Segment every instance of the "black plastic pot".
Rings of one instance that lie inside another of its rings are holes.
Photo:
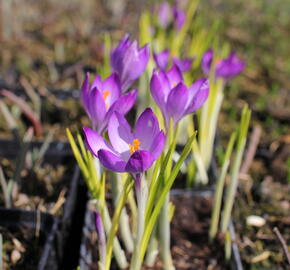
[[[79,99],[80,97],[80,90],[78,89],[70,89],[66,90],[60,89],[54,89],[48,88],[50,94],[51,94],[59,100],[66,100],[71,98],[74,99]],[[0,87],[1,89],[5,89],[12,92],[14,94],[21,97],[26,98],[24,99],[28,98],[28,97],[22,86],[18,83],[13,85],[8,85],[0,76]],[[40,96],[43,101],[46,97],[44,96]]]
[[[43,159],[44,162],[54,165],[61,164],[70,167],[64,175],[63,183],[66,183],[67,187],[66,200],[63,206],[62,215],[57,217],[44,213],[40,213],[41,219],[41,224],[43,251],[38,263],[38,270],[75,269],[78,265],[78,259],[84,216],[87,200],[87,191],[84,182],[81,178],[79,169],[75,162],[68,143],[60,142],[52,142],[49,147]],[[33,230],[36,225],[35,220],[36,212],[32,211],[26,211],[18,209],[3,209],[3,214],[0,213],[0,220],[5,225],[6,214],[14,217],[9,224],[14,227],[25,225],[29,229]],[[18,154],[20,145],[14,141],[6,140],[1,139],[0,142],[0,157],[4,157],[8,159],[13,159]],[[31,142],[28,146],[30,150],[41,147],[42,142]],[[17,223],[13,225],[13,220]]]
[[[61,224],[61,228],[58,232],[60,233],[59,239],[62,239],[62,251],[63,251],[61,264],[60,265],[60,269],[65,270],[65,269],[69,270],[74,269],[78,266],[79,260],[79,251],[81,243],[82,234],[86,209],[88,198],[87,194],[87,189],[83,180],[80,176],[80,172],[78,167],[76,167],[74,176],[67,198],[64,208],[64,213]]]
[[[56,245],[55,233],[58,227],[58,221],[56,218],[49,214],[38,211],[28,211],[20,209],[10,209],[0,208],[0,227],[4,228],[13,234],[14,233],[24,229],[32,234],[37,231],[38,236],[38,244],[37,249],[41,249],[41,254],[39,260],[28,262],[36,265],[36,269],[41,270],[47,269],[54,270],[58,269],[54,262],[58,259],[56,258],[57,254],[56,249],[51,247]]]
[[[91,268],[92,265],[96,266],[96,259],[98,255],[94,254],[97,250],[97,243],[92,241],[92,239],[97,239],[95,238],[96,232],[94,214],[88,201],[85,217],[85,223],[83,229],[82,241],[80,251],[80,258],[79,265],[81,270],[85,270],[98,269],[96,268]],[[233,270],[243,270],[243,266],[241,260],[239,250],[237,244],[235,240],[235,232],[233,223],[231,222],[229,230],[230,230],[231,238],[232,242],[231,249],[232,254],[230,263],[229,263],[228,267]],[[213,198],[213,189],[208,189],[204,188],[199,190],[171,190],[171,197],[180,196],[190,196],[194,202],[196,198],[204,197]],[[113,265],[110,269],[115,269]],[[207,238],[207,233],[205,237]],[[94,237],[91,236],[94,235]]]
[[[92,245],[92,234],[97,232],[96,231],[96,230],[94,222],[94,214],[90,207],[90,202],[88,202],[85,215],[85,220],[82,232],[81,244],[79,252],[80,252],[79,259],[79,265],[81,270],[91,270],[91,266],[94,262],[94,260],[95,254],[93,254]]]
[[[45,162],[47,162],[51,164],[57,164],[64,163],[73,158],[73,157],[70,146],[67,142],[56,141],[52,141],[49,145],[44,157]],[[0,139],[0,157],[6,158],[9,159],[14,159],[19,153],[20,147],[21,147],[20,143],[14,140],[6,139]],[[28,144],[28,150],[33,150],[34,148],[38,149],[42,147],[43,141],[34,141]]]

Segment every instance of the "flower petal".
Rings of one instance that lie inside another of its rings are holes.
[[[205,80],[200,86],[198,90],[195,94],[193,98],[191,98],[190,103],[188,106],[188,108],[186,110],[186,114],[189,114],[194,112],[200,108],[205,102],[207,100],[209,93],[209,81],[207,80]],[[203,82],[201,81],[204,79],[201,79],[196,82],[197,83]],[[196,91],[195,89],[194,91]]]
[[[169,81],[170,85],[170,88],[172,88],[176,86],[179,82],[183,81],[182,73],[181,72],[177,65],[174,64],[171,68],[167,73],[167,77]]]
[[[167,121],[172,117],[175,123],[177,123],[183,116],[185,112],[186,107],[188,100],[188,92],[189,92],[186,86],[181,82],[178,85],[172,89],[168,97],[167,103],[167,107],[168,117]]]
[[[114,111],[118,112],[123,115],[127,114],[131,108],[132,108],[136,101],[137,95],[137,90],[135,89],[122,96],[113,104],[109,110],[109,112],[113,113]]]
[[[161,154],[164,148],[165,140],[165,136],[163,131],[160,131],[153,139],[152,143],[150,147],[150,151],[154,160],[156,160]]]
[[[181,72],[186,72],[190,70],[193,62],[193,58],[189,58],[181,59],[174,58],[173,61],[174,64],[177,65]]]
[[[85,137],[86,144],[91,152],[96,156],[98,157],[98,152],[100,149],[104,149],[113,152],[113,151],[110,145],[106,142],[102,136],[101,136],[95,131],[87,127],[84,127],[83,130]]]
[[[132,144],[134,139],[129,125],[127,121],[124,116],[117,112],[114,112],[111,117],[109,121],[108,128],[108,133],[110,140],[111,143],[113,147],[124,159],[128,159],[130,155],[130,151],[129,144]]]
[[[101,163],[106,169],[118,172],[124,172],[125,170],[126,162],[118,156],[109,151],[102,149],[101,148],[98,152],[98,157]]]
[[[141,142],[140,147],[143,150],[149,150],[152,144],[153,140],[160,130],[159,128],[159,124],[157,118],[151,109],[152,108],[148,108],[144,110],[144,111],[139,117],[136,123],[135,127],[134,138],[136,138]]]
[[[134,173],[138,173],[143,172],[149,169],[152,165],[154,161],[152,154],[148,151],[140,150],[141,151],[137,151],[132,154],[127,163],[125,169],[127,172]]]
[[[156,64],[159,69],[164,70],[166,69],[169,59],[169,57],[170,53],[168,49],[165,50],[159,53],[153,53],[153,57]]]
[[[150,88],[152,96],[157,105],[161,108],[162,111],[165,111],[165,104],[169,93],[171,88],[167,77],[165,73],[162,71],[156,71],[156,69],[153,73],[150,83]]]
[[[100,132],[99,127],[102,123],[105,117],[106,113],[106,107],[103,96],[102,95],[100,91],[96,88],[94,88],[91,92],[90,96],[89,105],[88,110],[89,108],[89,115],[92,121],[94,129],[95,129]]]
[[[123,60],[125,52],[129,48],[131,44],[130,40],[130,36],[128,34],[124,36],[124,37],[119,43],[117,47],[113,50],[111,52],[110,57],[110,61],[112,69],[115,73],[116,72],[120,77],[122,72],[124,64]]]
[[[103,90],[102,88],[103,95],[107,95],[106,102],[109,108],[120,96],[121,94],[121,85],[120,80],[117,74],[116,73],[112,73],[103,83]],[[109,92],[106,92],[107,91]]]
[[[147,64],[149,60],[150,52],[149,45],[145,45],[143,48],[139,49],[138,46],[138,42],[134,41],[124,54],[123,62],[124,62],[121,78],[123,92],[126,91],[129,86],[145,71]]]
[[[81,96],[82,102],[84,107],[88,114],[88,108],[89,92],[89,73],[87,72],[85,76],[85,78],[83,84],[81,88]]]
[[[207,79],[205,78],[201,78],[197,80],[189,87],[189,98],[188,105],[190,104],[192,100],[203,85],[208,87],[209,87],[209,83]]]
[[[91,89],[98,88],[98,90],[103,91],[103,83],[101,79],[101,77],[98,73],[98,76],[97,74],[91,86]]]
[[[210,49],[209,50],[205,52],[202,58],[201,66],[203,71],[206,76],[209,76],[211,66],[213,58],[213,51],[214,50]]]
[[[107,127],[109,120],[114,112],[117,112],[123,115],[127,114],[129,111],[134,105],[136,101],[137,95],[137,90],[133,90],[120,97],[109,109],[107,113],[103,122],[103,132],[106,127]]]
[[[216,66],[216,75],[217,77],[221,77],[225,79],[228,79],[237,75],[243,70],[245,66],[245,62],[239,60],[235,53],[231,53],[231,55],[227,58],[219,62]]]
[[[173,9],[174,19],[174,24],[176,29],[179,30],[181,29],[184,24],[186,19],[186,15],[184,11],[180,9],[175,6]]]

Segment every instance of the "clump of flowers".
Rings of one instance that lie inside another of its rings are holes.
[[[188,163],[196,162],[198,169],[207,167],[202,155],[203,144],[214,134],[218,110],[221,100],[217,98],[217,86],[219,79],[225,82],[243,70],[245,64],[234,54],[220,60],[215,60],[212,49],[203,55],[201,66],[206,78],[193,79],[192,70],[194,56],[180,58],[176,55],[185,55],[174,50],[179,49],[184,39],[182,29],[188,26],[188,14],[193,15],[194,5],[190,4],[189,13],[180,9],[178,1],[172,6],[165,1],[159,5],[156,29],[161,26],[162,30],[150,46],[155,52],[155,45],[159,49],[165,37],[165,29],[172,21],[177,38],[172,48],[162,49],[150,56],[149,44],[139,47],[138,41],[130,41],[130,36],[126,35],[110,53],[111,70],[104,74],[111,74],[103,80],[98,74],[92,83],[89,82],[89,74],[86,74],[83,84],[81,97],[84,108],[91,121],[91,127],[83,127],[84,141],[78,136],[79,148],[69,132],[68,134],[74,153],[95,203],[96,228],[99,236],[99,268],[109,270],[113,255],[120,269],[140,270],[146,254],[146,265],[153,266],[158,252],[165,269],[174,269],[170,249],[169,192],[184,161],[191,151],[194,158]],[[192,116],[199,111],[198,127],[201,131],[197,142],[194,128],[188,128],[186,142],[177,160],[173,161],[178,135],[180,123],[186,119],[190,119],[189,127],[193,126]],[[112,218],[109,214],[108,207],[105,196],[106,185],[112,193],[114,204],[114,213]],[[139,110],[141,110],[133,130],[125,117],[126,113],[132,119]],[[138,94],[139,89],[129,90],[140,77],[139,84],[146,93]],[[144,111],[140,109],[145,102],[144,95],[149,106]],[[154,249],[149,244],[154,240],[160,244]],[[136,204],[137,210],[127,211],[126,205],[130,208]],[[129,221],[136,225],[134,229]],[[215,75],[212,79],[212,69]],[[112,183],[107,186],[107,180]],[[119,228],[121,233],[117,234]]]

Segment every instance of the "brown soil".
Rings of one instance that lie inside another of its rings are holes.
[[[26,229],[22,228],[19,230],[13,230],[1,227],[0,228],[0,232],[3,238],[3,251],[4,249],[3,258],[3,270],[31,270],[35,269],[38,263],[40,255],[42,251],[43,244],[43,240],[41,237],[37,237],[33,231]]]
[[[172,223],[172,253],[176,269],[216,269],[214,270],[223,269],[227,269],[224,257],[224,251],[222,239],[210,244],[208,240],[208,234],[211,211],[212,206],[210,197],[198,197],[186,194],[172,196],[172,200],[175,206],[175,211]]]
[[[50,164],[49,162],[43,161],[40,166],[36,169],[26,163],[22,168],[17,186],[18,190],[13,197],[12,204],[15,207],[30,210],[35,210],[37,209],[46,212],[53,211],[54,214],[61,215],[62,213],[62,203],[56,209],[54,206],[58,200],[63,201],[63,197],[66,196],[73,172],[74,165],[73,161],[64,160],[62,164],[54,165]],[[5,177],[7,181],[10,179],[14,179],[14,173],[16,165],[14,160],[4,158],[0,157],[0,165],[2,166]],[[4,206],[4,200],[2,192],[0,195],[0,206]]]

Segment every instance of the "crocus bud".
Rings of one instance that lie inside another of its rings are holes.
[[[145,71],[150,55],[149,45],[145,45],[144,47],[140,48],[136,40],[131,43],[129,35],[126,35],[119,43],[117,47],[111,51],[110,59],[111,63],[112,70],[118,74],[121,82],[122,93],[126,91],[136,79],[138,79],[141,74]]]

